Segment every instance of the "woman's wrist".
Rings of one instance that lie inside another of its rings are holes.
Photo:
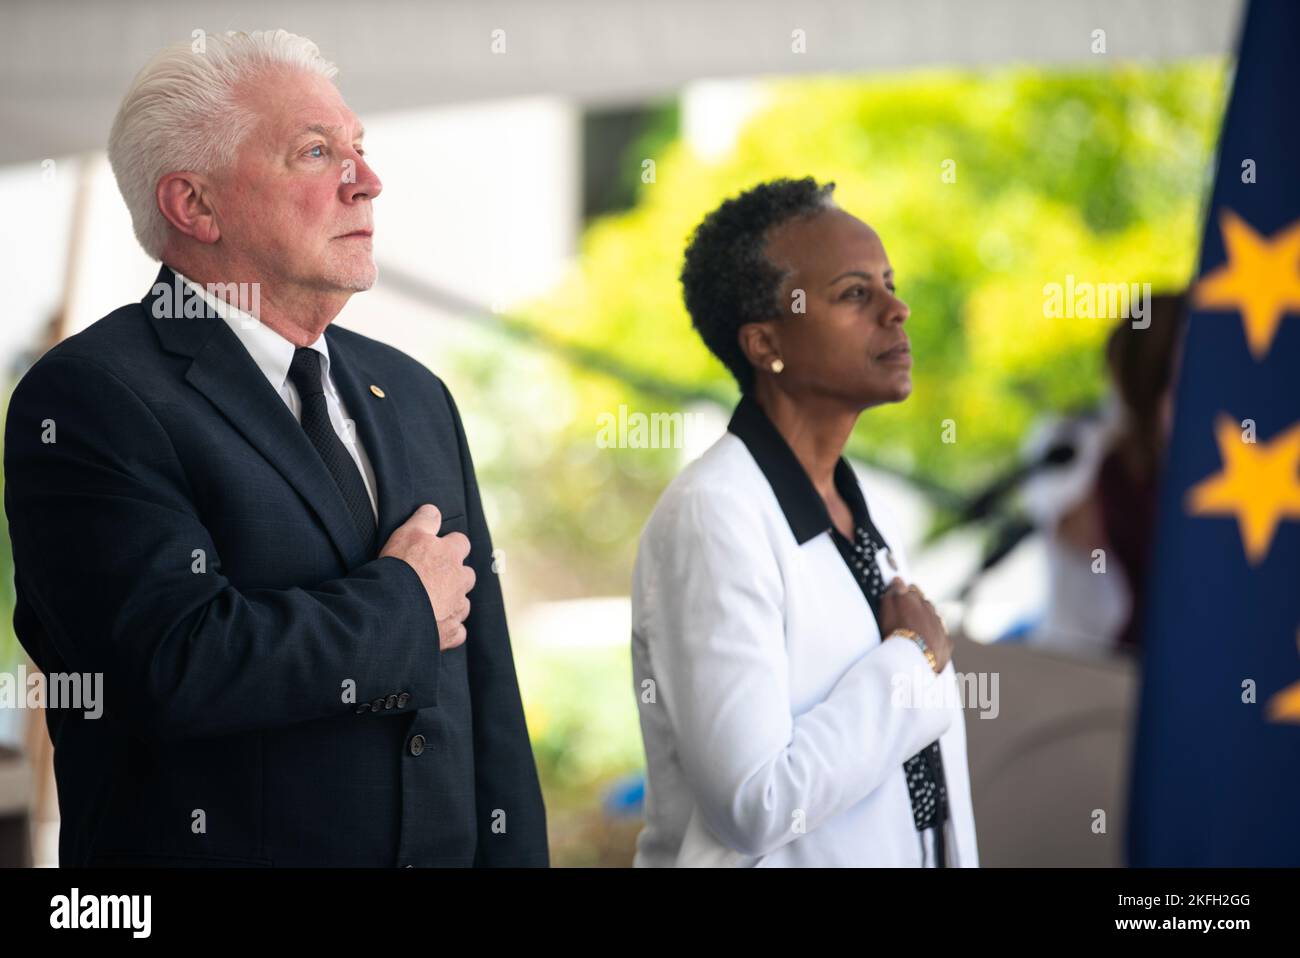
[[[933,671],[937,674],[941,673],[936,655],[921,636],[913,630],[904,628],[896,628],[891,632],[889,637],[901,637],[915,642],[926,657]]]

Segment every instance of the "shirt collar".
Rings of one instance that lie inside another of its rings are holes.
[[[211,294],[200,284],[173,270],[187,287],[202,297],[215,313],[225,321],[278,394],[282,393],[297,346],[245,311]],[[321,368],[324,386],[331,396],[335,396],[332,378],[329,374],[329,352],[326,337],[322,334],[309,348],[317,350],[322,356]]]
[[[727,428],[744,443],[770,485],[797,541],[801,545],[834,527],[824,502],[798,459],[756,400],[747,395],[739,401]],[[834,482],[853,514],[856,526],[869,521],[865,500],[852,468],[844,457],[840,457],[834,470]]]

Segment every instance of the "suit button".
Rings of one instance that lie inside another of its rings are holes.
[[[390,694],[385,701],[385,708],[390,709],[394,708],[397,702],[397,694]]]
[[[370,703],[362,702],[355,710],[355,714],[363,714],[369,711],[371,707]]]
[[[372,711],[381,711],[384,707],[384,697],[378,697],[371,704]]]
[[[424,736],[417,734],[411,740],[409,744],[409,751],[414,756],[418,756],[423,752],[426,740]]]
[[[409,693],[402,692],[397,698],[397,708],[404,708],[409,701],[410,697]]]

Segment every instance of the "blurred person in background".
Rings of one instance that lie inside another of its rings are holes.
[[[634,686],[647,761],[646,820],[634,857],[637,866],[977,866],[964,725],[948,634],[930,602],[907,578],[907,567],[883,510],[869,507],[843,449],[862,411],[906,399],[912,388],[907,306],[896,293],[892,268],[877,233],[831,201],[832,186],[807,178],[762,183],[710,212],[691,238],[682,273],[685,304],[703,341],[734,375],[743,393],[725,435],[668,486],[643,531],[634,575],[632,639]]]
[[[1025,503],[1038,526],[1047,532],[1049,595],[1045,618],[1029,637],[1038,646],[1103,655],[1139,652],[1155,526],[1159,477],[1172,422],[1172,401],[1179,345],[1186,314],[1185,293],[1153,295],[1149,326],[1136,326],[1125,318],[1113,328],[1105,347],[1111,389],[1098,416],[1039,423],[1026,445],[1026,459],[1035,460],[1047,446],[1066,444],[1075,452],[1067,467],[1039,472],[1024,486]]]

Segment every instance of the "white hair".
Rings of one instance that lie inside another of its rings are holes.
[[[155,194],[161,177],[173,171],[214,172],[233,162],[239,144],[256,124],[257,116],[236,98],[237,85],[269,68],[286,67],[312,72],[333,80],[338,67],[323,58],[315,42],[283,30],[205,34],[197,30],[193,41],[182,41],[164,48],[137,74],[116,115],[109,138],[108,157],[120,191],[131,214],[135,235],[147,254],[161,261],[169,224],[160,211]]]

